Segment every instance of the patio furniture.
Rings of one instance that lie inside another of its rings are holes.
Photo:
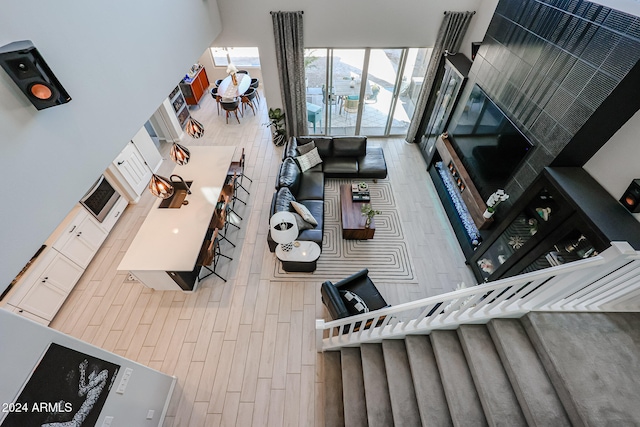
[[[375,84],[371,86],[371,94],[366,96],[365,97],[365,103],[370,104],[376,103],[377,101],[377,97],[381,89],[379,85]]]
[[[347,119],[349,117],[348,115],[353,113],[357,114],[358,110],[359,102],[359,97],[357,96],[348,96],[344,101],[344,103],[342,107],[347,115]]]
[[[316,131],[316,124],[319,120],[321,126],[322,124],[322,107],[308,102],[306,103],[307,109],[307,113],[308,121],[313,123],[313,128],[314,134]]]

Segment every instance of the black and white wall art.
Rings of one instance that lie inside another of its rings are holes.
[[[35,367],[30,377],[17,397],[13,402],[2,402],[0,420],[4,416],[0,426],[7,427],[39,426],[46,427],[87,427],[95,425],[119,370],[121,366],[54,343],[52,343],[47,349],[40,361]]]

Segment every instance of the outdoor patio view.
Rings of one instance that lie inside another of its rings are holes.
[[[387,49],[319,49],[305,49],[306,88],[309,134],[352,135],[364,135],[373,136],[405,134],[413,114],[415,102],[419,93],[431,53],[431,48]]]

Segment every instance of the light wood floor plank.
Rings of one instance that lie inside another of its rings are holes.
[[[239,392],[242,390],[243,380],[245,372],[246,362],[248,358],[249,345],[251,334],[251,329],[249,325],[241,325],[235,340],[236,344],[229,376],[229,382],[227,388],[228,392]]]
[[[217,313],[217,310],[219,303],[212,301],[206,301],[206,307],[204,315],[202,319],[194,353],[193,358],[194,361],[202,361],[206,360],[209,349],[210,342],[214,333],[213,330]]]
[[[227,392],[225,397],[224,404],[224,408],[222,414],[222,426],[230,426],[241,425],[236,423],[238,416],[238,411],[240,403],[240,392]]]
[[[219,362],[223,345],[224,334],[220,332],[215,332],[211,334],[210,343],[205,358],[205,362],[203,371],[196,396],[196,401],[206,402],[210,402]],[[197,350],[197,344],[194,353],[194,358]]]
[[[189,421],[188,427],[208,427],[211,425],[207,423],[207,408],[208,404],[205,402],[195,402],[193,405],[192,415]]]
[[[212,393],[208,409],[208,413],[217,413],[222,414],[224,407],[224,401],[227,390],[227,388],[236,342],[234,341],[223,341],[223,342],[215,378],[212,389]]]
[[[262,427],[267,425],[269,414],[271,391],[271,380],[267,378],[259,378],[257,382],[256,393],[256,397],[252,422],[251,427]]]
[[[206,313],[208,304],[208,299],[211,292],[210,288],[203,289],[198,293],[194,293],[198,296],[193,307],[192,307],[189,327],[185,338],[185,342],[192,342],[197,343],[204,317]]]
[[[236,422],[235,426],[251,426],[253,415],[254,410],[254,406],[255,406],[253,402],[244,402],[240,401],[238,409],[238,413]]]
[[[274,315],[267,315],[266,318],[263,336],[262,351],[259,367],[259,378],[271,378],[273,370],[276,348],[278,323],[277,320],[277,315],[273,314]]]
[[[284,389],[272,389],[271,392],[268,419],[267,425],[270,427],[282,427],[284,424],[284,412],[286,400],[286,393]]]
[[[292,311],[289,324],[289,338],[287,356],[287,373],[294,373],[299,374],[301,371],[302,347],[303,335],[303,311]]]
[[[182,395],[176,412],[174,424],[183,425],[189,425],[192,416],[198,386],[204,366],[204,362],[191,362],[188,366],[188,372],[186,377],[185,377],[182,389]]]
[[[251,332],[250,336],[247,359],[246,358],[245,367],[241,390],[241,402],[251,402],[255,401],[257,383],[258,379],[258,374],[261,355],[261,351],[263,339],[263,333],[259,332]]]
[[[291,325],[288,323],[278,323],[277,328],[275,348],[275,356],[273,365],[272,382],[272,389],[284,389],[286,386],[286,376],[288,368],[287,359],[288,361],[288,344]]]
[[[295,427],[300,426],[300,404],[301,397],[300,396],[300,374],[287,374],[285,394],[285,401],[286,403],[284,413],[284,426],[289,427]]]

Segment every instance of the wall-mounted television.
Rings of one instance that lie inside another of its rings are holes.
[[[473,88],[462,111],[449,132],[450,140],[482,197],[486,199],[498,188],[503,188],[520,164],[530,151],[533,145],[518,129],[476,83]]]

